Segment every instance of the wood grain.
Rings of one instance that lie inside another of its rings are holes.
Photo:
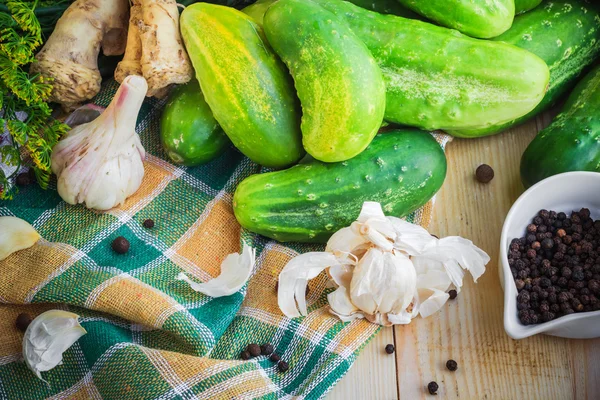
[[[503,295],[498,276],[498,259],[500,235],[504,219],[513,203],[524,190],[519,180],[519,164],[522,153],[537,132],[551,122],[552,113],[547,113],[533,121],[500,135],[474,140],[455,140],[447,146],[448,175],[444,186],[438,195],[430,231],[439,236],[459,235],[471,239],[488,253],[492,259],[485,273],[476,284],[468,277],[457,299],[449,302],[443,310],[427,319],[416,319],[408,326],[393,328],[396,347],[396,380],[391,380],[389,363],[381,351],[392,329],[383,330],[364,352],[347,375],[328,396],[328,400],[371,399],[410,399],[430,398],[425,389],[428,382],[435,380],[440,386],[438,398],[451,399],[600,399],[600,340],[570,340],[541,335],[518,341],[509,338],[503,330]],[[488,185],[479,184],[474,178],[474,171],[482,162],[491,165],[496,173],[495,179]],[[444,368],[447,359],[456,359],[460,368],[454,373]]]

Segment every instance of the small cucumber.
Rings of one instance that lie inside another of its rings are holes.
[[[534,109],[544,96],[548,85],[549,71],[543,60],[527,51],[505,43],[474,39],[451,30],[424,22],[371,12],[340,0],[315,0],[322,6],[345,20],[350,27],[367,46],[375,58],[383,72],[387,93],[385,120],[399,124],[418,127],[427,130],[441,129],[452,132],[470,129],[480,129],[514,120]]]
[[[515,14],[521,14],[533,9],[539,5],[542,1],[543,0],[515,0]]]
[[[594,62],[600,54],[600,5],[591,3],[585,0],[553,0],[523,15],[517,17],[509,30],[493,40],[514,45],[529,51],[543,59],[549,67],[550,79],[547,92],[543,99],[534,110],[523,116],[507,123],[496,125],[481,129],[458,131],[453,132],[454,136],[465,137],[480,137],[497,133],[519,124],[548,109],[574,86],[583,70]]]
[[[264,29],[270,44],[288,67],[293,78],[302,107],[302,139],[305,150],[316,159],[327,162],[336,162],[350,159],[364,150],[376,134],[382,122],[385,109],[385,88],[381,71],[367,48],[343,21],[311,0],[279,0],[268,9],[264,19]]]
[[[575,88],[569,97],[562,110],[550,126],[540,132],[524,152],[521,162],[521,176],[523,184],[528,187],[548,177],[558,174],[571,171],[591,171],[600,172],[600,66],[596,66]]]
[[[256,2],[242,9],[242,12],[253,18],[255,22],[257,22],[261,26],[263,25],[263,21],[264,15],[269,7],[278,0],[257,0]]]
[[[270,47],[265,38],[261,27],[247,15],[233,8],[205,3],[196,3],[187,7],[181,14],[181,32],[200,85],[215,118],[236,147],[244,154],[257,163],[270,168],[283,168],[294,164],[304,155],[300,127],[300,109],[293,82],[284,65]]]
[[[401,129],[377,135],[364,152],[352,159],[341,163],[324,163],[311,158],[287,170],[250,176],[240,183],[235,193],[233,202],[235,215],[242,226],[252,231],[282,242],[294,241],[324,243],[336,231],[351,224],[358,216],[364,201],[378,201],[388,215],[403,217],[428,202],[440,188],[445,178],[447,166],[444,152],[436,141],[429,133],[413,129]]]
[[[206,163],[221,155],[229,145],[230,141],[218,124],[213,115],[196,80],[192,80],[188,83],[177,87],[173,90],[162,114],[160,135],[162,145],[170,159],[175,163],[187,166],[194,166]]]
[[[478,38],[491,38],[501,34],[511,27],[515,13],[515,5],[514,0],[398,0],[402,5],[446,27],[455,29],[467,35]]]

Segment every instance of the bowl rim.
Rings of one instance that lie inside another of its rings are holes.
[[[499,267],[504,279],[501,281],[504,293],[504,327],[507,334],[514,339],[522,339],[560,327],[567,325],[576,321],[593,317],[600,317],[600,311],[583,312],[560,317],[554,320],[533,325],[523,325],[519,320],[516,311],[516,295],[518,291],[508,264],[508,246],[505,245],[512,239],[507,237],[508,228],[511,223],[514,216],[524,203],[530,196],[534,196],[540,187],[553,184],[557,181],[568,179],[574,176],[587,176],[592,177],[600,182],[600,173],[596,172],[582,171],[573,171],[552,176],[541,181],[531,187],[521,194],[511,207],[504,221],[500,240]]]

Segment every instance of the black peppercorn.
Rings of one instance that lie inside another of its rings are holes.
[[[439,388],[439,386],[434,380],[427,385],[427,389],[430,395],[436,395]]]
[[[493,168],[490,166],[486,164],[481,164],[476,170],[476,178],[479,182],[484,183],[488,183],[493,179],[495,174]]]
[[[273,353],[274,349],[272,345],[267,343],[261,346],[261,354],[264,355],[269,355]]]
[[[588,284],[588,288],[592,293],[596,294],[600,293],[600,282],[596,280],[590,280]]]
[[[261,349],[259,345],[254,343],[247,345],[247,350],[250,354],[252,357],[256,357],[260,355],[261,353]]]
[[[580,270],[576,271],[573,271],[571,278],[572,281],[576,282],[583,281],[585,278],[584,272]]]
[[[531,233],[535,233],[537,232],[537,228],[539,228],[534,224],[529,224],[527,227],[527,232]]]
[[[393,344],[389,344],[385,346],[385,352],[388,354],[393,354],[395,350],[395,348]]]
[[[22,173],[18,175],[15,180],[16,185],[21,187],[30,185],[33,181],[28,173]]]
[[[16,321],[16,326],[20,331],[25,332],[27,328],[33,320],[33,319],[30,314],[25,313],[21,313],[17,316]]]
[[[147,219],[143,222],[143,226],[148,229],[152,229],[153,228],[155,224],[153,220],[151,219]]]
[[[446,362],[446,366],[449,371],[453,371],[453,372],[457,370],[458,369],[457,362],[454,360],[451,359]]]
[[[278,370],[281,372],[286,372],[289,368],[289,366],[287,362],[283,361],[279,361],[279,362],[277,365]]]
[[[541,245],[543,249],[548,250],[552,249],[554,246],[554,242],[552,239],[548,238],[547,238],[542,241]]]
[[[449,296],[449,299],[453,300],[456,299],[457,295],[457,291],[453,289],[448,292]]]
[[[111,246],[113,250],[114,251],[119,254],[123,254],[127,253],[130,248],[130,244],[128,240],[121,236],[113,240]]]
[[[240,356],[242,360],[249,360],[251,357],[250,353],[247,351],[245,350],[241,352]]]
[[[551,312],[545,312],[541,314],[541,319],[543,322],[547,322],[552,320],[555,318],[555,314]]]
[[[269,361],[275,362],[279,362],[280,360],[280,356],[276,353],[272,353],[269,358],[271,360]]]

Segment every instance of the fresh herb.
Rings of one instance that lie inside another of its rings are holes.
[[[30,75],[27,71],[29,64],[34,61],[35,50],[42,44],[42,27],[34,11],[39,4],[37,0],[32,2],[20,1],[8,1],[0,10],[0,47],[0,107],[1,111],[0,127],[6,127],[12,139],[10,143],[0,144],[0,161],[10,167],[15,167],[12,176],[7,176],[0,169],[0,199],[12,199],[16,188],[8,182],[18,171],[22,164],[29,163],[34,170],[38,182],[43,188],[47,187],[51,174],[50,159],[52,148],[69,128],[51,116],[52,110],[47,102],[52,89],[51,82],[38,74]],[[49,10],[45,18],[58,15],[56,10]],[[24,112],[24,120],[19,119],[17,112]],[[42,2],[45,6],[49,3],[69,3],[68,2]],[[45,19],[47,25],[49,20]]]

